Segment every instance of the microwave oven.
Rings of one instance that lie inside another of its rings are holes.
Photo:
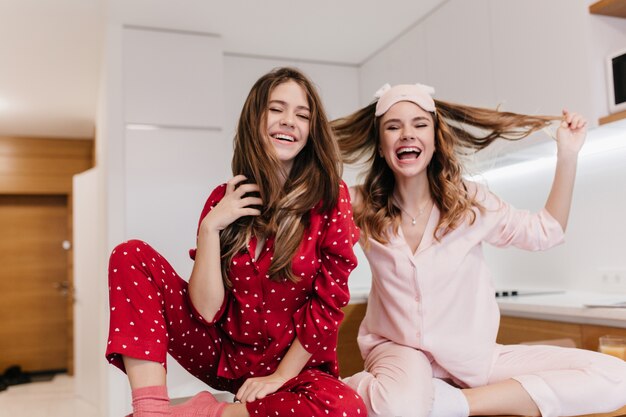
[[[607,80],[609,104],[610,113],[614,113],[626,110],[626,49],[608,55],[606,66],[607,66]]]

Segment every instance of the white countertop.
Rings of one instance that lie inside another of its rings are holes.
[[[597,325],[626,328],[626,308],[596,307],[589,307],[585,305],[609,305],[626,301],[626,294],[608,294],[579,291],[564,291],[559,293],[538,295],[526,295],[498,298],[498,303],[502,315],[518,317]]]
[[[559,291],[554,293],[544,294],[522,295],[497,298],[497,301],[502,315],[507,316],[585,324],[589,324],[615,327],[626,328],[626,308],[596,307],[586,307],[586,305],[611,304],[626,302],[626,294],[609,294],[581,291]],[[351,304],[366,303],[370,288],[363,287],[351,288]]]

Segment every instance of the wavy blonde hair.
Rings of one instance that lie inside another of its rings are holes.
[[[475,209],[484,210],[479,202],[468,191],[462,179],[463,168],[458,156],[461,153],[471,153],[483,149],[499,138],[510,140],[519,140],[538,130],[544,128],[561,117],[547,116],[530,116],[456,104],[435,100],[437,113],[431,113],[435,126],[435,152],[427,168],[427,174],[431,195],[441,215],[434,233],[435,239],[439,239],[456,228],[467,219],[472,225],[476,217]],[[357,188],[363,203],[354,212],[355,223],[360,227],[366,242],[369,236],[382,243],[388,243],[387,232],[391,224],[396,234],[400,223],[400,209],[391,197],[395,186],[395,179],[392,171],[378,152],[380,117],[375,117],[376,101],[349,116],[335,120],[331,124],[336,135],[344,162],[349,164],[360,162],[367,164],[365,182]],[[483,135],[469,131],[468,126],[478,128]]]
[[[243,216],[222,231],[220,235],[222,276],[227,287],[232,285],[228,275],[233,257],[245,249],[252,235],[261,236],[275,236],[273,259],[268,273],[273,280],[289,279],[294,282],[299,281],[291,269],[291,262],[300,245],[304,231],[309,224],[310,210],[316,206],[320,212],[329,211],[336,205],[341,177],[340,154],[319,96],[310,80],[298,70],[291,68],[278,68],[261,77],[253,86],[243,106],[234,139],[234,155],[231,163],[233,175],[243,174],[251,182],[258,185],[263,203],[260,216]],[[282,165],[275,154],[273,146],[269,141],[267,130],[267,116],[270,94],[278,85],[292,80],[300,85],[306,94],[310,111],[310,129],[307,143],[296,157],[291,170],[283,185],[282,179],[285,173]]]

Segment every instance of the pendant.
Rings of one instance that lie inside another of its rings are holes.
[[[414,218],[412,218],[412,225],[416,225],[416,219]]]

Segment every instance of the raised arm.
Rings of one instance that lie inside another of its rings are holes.
[[[560,223],[561,227],[565,230],[568,222],[577,167],[578,154],[585,140],[586,134],[587,121],[581,115],[563,110],[563,120],[557,131],[557,161],[554,178],[550,192],[545,205],[545,209]]]
[[[225,191],[222,198],[215,204],[209,200],[203,211],[198,231],[197,246],[195,261],[189,282],[189,297],[196,311],[208,322],[213,322],[224,301],[225,291],[222,276],[220,242],[220,231],[242,216],[259,215],[261,211],[248,206],[263,204],[259,197],[243,197],[246,193],[259,191],[257,184],[244,184],[238,187],[235,186],[246,179],[242,174],[231,179],[225,186]]]

